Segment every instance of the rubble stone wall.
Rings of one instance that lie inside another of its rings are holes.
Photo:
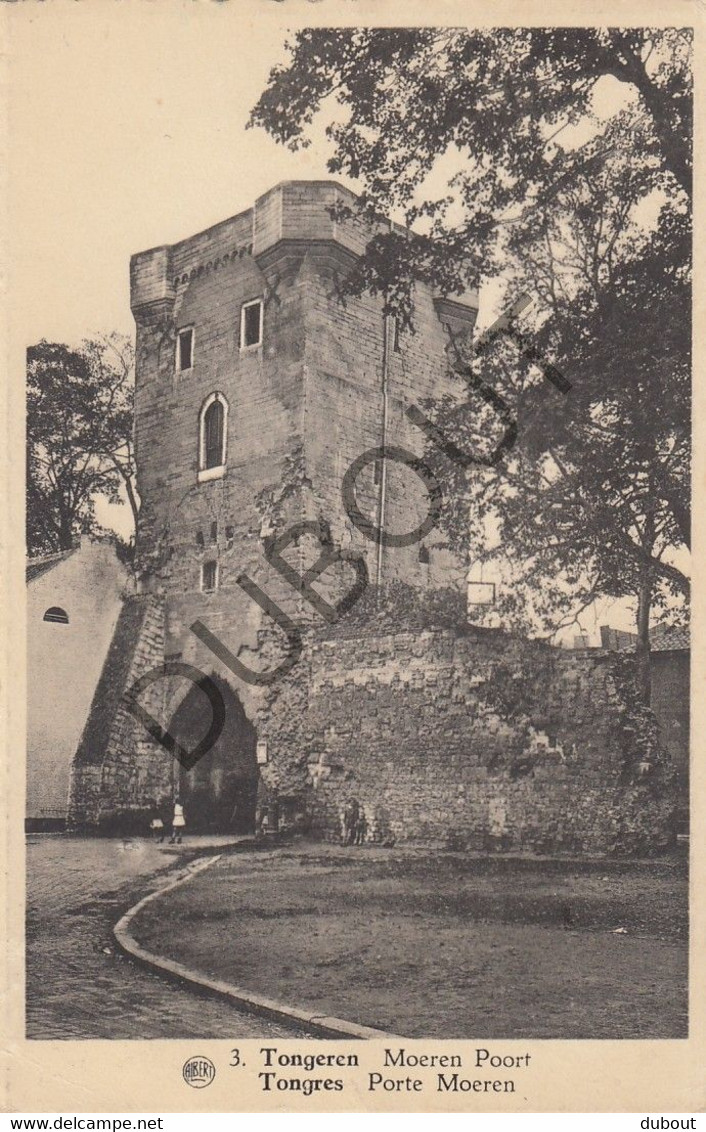
[[[652,853],[670,845],[674,835],[674,787],[669,764],[658,747],[652,713],[635,707],[632,659],[608,654],[577,655],[489,630],[444,628],[345,636],[312,644],[306,667],[291,673],[260,725],[260,734],[268,739],[268,764],[262,771],[274,792],[291,797],[294,810],[306,796],[312,831],[325,838],[339,837],[343,807],[353,799],[365,811],[369,840],[420,842],[479,850],[584,853]]]

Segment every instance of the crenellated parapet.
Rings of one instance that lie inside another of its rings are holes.
[[[362,254],[377,231],[387,230],[389,224],[382,219],[376,224],[355,214],[357,199],[354,193],[332,181],[288,181],[280,183],[257,198],[252,208],[201,233],[176,244],[157,247],[134,255],[130,264],[131,308],[136,318],[158,317],[171,313],[179,288],[221,270],[236,261],[252,258],[266,274],[272,269],[296,271],[305,255],[313,253],[339,271],[344,271]],[[478,309],[477,292],[469,292],[460,297],[435,296],[435,304],[440,321],[455,331],[473,329]]]

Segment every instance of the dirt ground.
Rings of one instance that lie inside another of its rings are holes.
[[[687,1037],[687,871],[685,858],[624,862],[471,857],[454,853],[302,844],[268,851],[232,852],[184,887],[149,905],[133,925],[136,936],[149,948],[209,974],[292,1005],[342,1017],[408,1037],[483,1038],[657,1039]]]

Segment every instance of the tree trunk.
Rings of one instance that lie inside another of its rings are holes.
[[[679,134],[678,123],[672,96],[656,83],[648,73],[640,56],[626,44],[617,44],[618,51],[600,48],[596,54],[603,64],[604,73],[613,75],[621,81],[628,81],[636,87],[651,118],[662,152],[663,164],[670,170],[685,193],[690,197],[692,190],[692,176],[689,145],[685,145]],[[687,111],[685,105],[682,112]]]
[[[132,476],[129,470],[126,469],[120,461],[113,457],[113,463],[123,479],[127,495],[133,518],[134,526],[134,541],[136,546],[137,542],[139,515],[139,506],[135,492]]]
[[[127,494],[133,517],[134,527],[134,533],[135,545],[137,540],[139,513],[138,503],[130,476],[125,475],[124,480]]]
[[[72,549],[74,546],[75,535],[73,525],[69,517],[62,513],[60,517],[58,540],[59,545],[58,549],[61,551]]]
[[[636,661],[638,689],[642,701],[649,706],[651,698],[651,667],[649,625],[650,612],[652,596],[652,580],[650,574],[645,572],[638,593]]]

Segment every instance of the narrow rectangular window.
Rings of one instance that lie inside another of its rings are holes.
[[[203,592],[212,592],[216,590],[218,578],[218,567],[215,561],[203,562],[201,569],[201,588]]]
[[[178,331],[177,346],[177,364],[179,372],[191,369],[193,364],[193,355],[194,333],[193,328],[186,328]]]
[[[401,346],[400,329],[398,320],[395,316],[393,319],[393,352],[401,352]]]
[[[263,304],[261,300],[256,300],[243,304],[241,311],[240,344],[241,349],[260,345],[262,338]]]

